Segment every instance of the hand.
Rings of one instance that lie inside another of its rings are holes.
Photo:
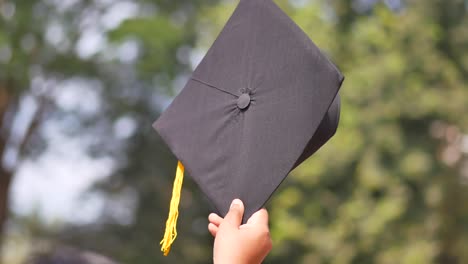
[[[209,221],[208,230],[215,238],[213,252],[213,256],[214,264],[257,264],[261,263],[270,251],[272,247],[272,242],[269,234],[268,219],[268,214],[266,210],[262,209],[253,214],[248,220],[246,224],[241,225],[244,212],[244,205],[239,199],[235,199],[232,203],[229,211],[224,219],[216,214],[213,213],[208,216]]]

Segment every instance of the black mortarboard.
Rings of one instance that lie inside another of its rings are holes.
[[[238,198],[244,202],[245,208],[244,221],[262,207],[292,169],[296,167],[320,148],[335,132],[338,124],[340,104],[338,91],[344,78],[339,71],[296,24],[272,0],[241,0],[228,22],[193,74],[185,87],[155,123],[154,127],[191,176],[213,204],[221,217],[226,214],[233,199]]]

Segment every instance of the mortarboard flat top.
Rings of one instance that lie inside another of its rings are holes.
[[[291,170],[318,150],[335,132],[338,124],[340,103],[337,94],[344,78],[339,71],[292,20],[272,0],[241,0],[228,22],[193,74],[186,86],[153,125],[178,159],[185,165],[185,169],[211,201],[222,216],[226,214],[233,199],[240,198],[245,204],[245,220],[262,207]]]

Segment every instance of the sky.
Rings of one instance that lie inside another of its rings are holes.
[[[109,175],[114,168],[113,160],[109,157],[93,158],[86,154],[86,148],[92,140],[89,135],[67,135],[63,129],[67,124],[60,120],[48,120],[40,131],[47,143],[47,147],[41,155],[35,159],[24,160],[20,163],[12,184],[10,203],[10,207],[16,215],[27,215],[35,212],[46,222],[61,222],[86,223],[94,221],[99,214],[104,204],[103,198],[96,194],[91,195],[87,191],[95,182]],[[133,1],[95,0],[96,5],[107,6],[99,15],[93,12],[85,13],[81,20],[82,35],[74,46],[74,52],[84,59],[89,58],[107,48],[108,44],[103,32],[117,27],[126,19],[136,16],[142,12]],[[78,79],[73,79],[54,84],[53,99],[63,111],[74,111],[85,114],[92,114],[99,111],[100,100],[94,83]],[[20,113],[14,124],[14,137],[22,137],[32,115],[38,107],[32,97],[23,97],[21,104]],[[64,31],[61,25],[52,17],[45,35],[48,42],[60,48],[66,38]],[[127,42],[115,48],[115,53],[118,59],[123,62],[129,62],[136,58],[138,52],[135,43]],[[136,124],[127,118],[122,118],[115,123],[114,136],[122,138],[130,136],[136,128]],[[58,13],[65,12],[76,4],[77,0],[51,0],[56,6]],[[13,166],[18,163],[16,149],[12,147],[3,158],[3,162],[8,166]],[[38,77],[31,81],[32,91],[36,86],[42,87],[46,81]]]
[[[83,223],[92,222],[98,215],[103,205],[103,199],[96,195],[90,195],[86,192],[94,183],[110,174],[114,167],[113,160],[109,157],[93,158],[87,155],[86,148],[90,143],[90,135],[70,135],[64,131],[65,121],[52,119],[47,121],[40,131],[43,135],[47,144],[45,151],[35,158],[21,161],[12,185],[11,207],[14,213],[21,215],[25,215],[35,212],[46,222],[65,221],[63,222]],[[90,114],[99,110],[99,99],[96,92],[91,85],[77,80],[56,84],[61,86],[54,95],[59,107],[66,111],[76,111],[80,113]],[[27,109],[34,108],[34,102],[28,99],[23,99],[21,111],[15,123],[27,123],[27,115],[33,112]],[[120,133],[132,133],[134,128],[131,123],[124,124],[118,123]],[[9,154],[4,162],[13,162],[14,158]],[[88,98],[82,101],[81,98]]]
[[[20,162],[12,186],[11,208],[15,214],[22,216],[35,213],[46,223],[54,224],[61,223],[88,224],[95,221],[99,216],[104,206],[112,206],[116,220],[124,224],[132,220],[129,210],[136,202],[136,195],[131,192],[124,192],[120,197],[114,197],[113,201],[109,201],[99,194],[89,192],[90,188],[98,181],[110,176],[115,168],[115,161],[109,156],[92,157],[87,152],[88,147],[93,145],[94,139],[92,133],[67,133],[71,126],[69,121],[66,117],[61,119],[49,119],[39,130],[47,144],[46,149],[37,157],[24,160]],[[99,94],[99,82],[80,79],[70,79],[57,84],[60,88],[55,90],[53,97],[57,105],[62,111],[77,113],[81,115],[93,115],[99,112],[103,101]],[[123,115],[114,122],[111,136],[120,140],[124,140],[130,137],[136,132],[137,124],[131,117]],[[21,110],[16,120],[17,133],[24,129],[24,123],[30,122],[28,116],[34,112],[35,102],[27,97],[23,99]],[[3,162],[14,164],[15,160],[14,154],[6,155]]]

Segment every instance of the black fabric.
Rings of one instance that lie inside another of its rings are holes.
[[[291,170],[318,150],[335,132],[338,124],[340,103],[337,94],[344,77],[337,69],[294,22],[272,0],[241,0],[235,11],[183,90],[153,125],[175,155],[185,166],[186,170],[213,203],[220,215],[225,216],[233,198],[240,198],[246,205],[245,220],[262,207]]]

